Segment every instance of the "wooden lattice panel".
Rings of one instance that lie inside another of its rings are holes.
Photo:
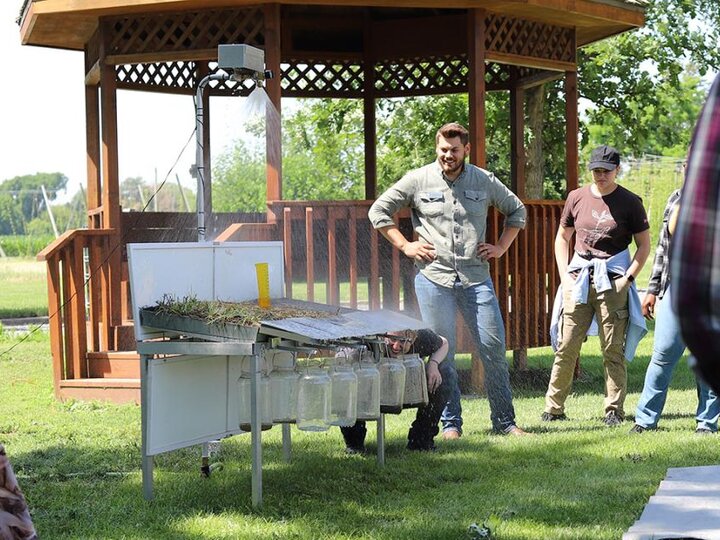
[[[183,89],[191,91],[195,85],[195,62],[162,62],[160,63],[134,64],[116,65],[116,79],[119,87],[126,88],[140,88],[149,90],[172,89]]]
[[[196,80],[197,62],[164,62],[161,63],[125,64],[116,66],[116,79],[119,88],[152,91],[169,91],[179,93],[191,94],[195,92],[199,81]],[[211,95],[237,95],[246,96],[254,89],[255,84],[252,80],[235,81],[230,80],[226,81],[210,81],[205,89]],[[216,62],[209,63],[211,73],[216,73],[218,70]]]
[[[486,71],[485,75],[486,85],[491,88],[508,88],[510,83],[511,73],[511,69],[509,65],[491,62],[486,64]]]
[[[338,61],[292,60],[288,63],[282,65],[281,70],[283,95],[291,97],[326,96],[359,97],[362,95],[363,81],[363,65],[354,60]]]
[[[380,95],[416,95],[425,93],[432,94],[441,92],[446,93],[453,93],[467,91],[469,70],[466,55],[454,55],[450,56],[404,59],[396,60],[380,63],[375,66],[375,90]]]
[[[549,25],[531,21],[492,14],[486,18],[486,49],[489,51],[522,56],[568,62],[575,62],[575,46],[573,29]]]
[[[262,46],[264,42],[264,19],[262,9],[257,6],[241,9],[155,14],[109,18],[107,23],[113,32],[108,55],[126,55],[156,53],[160,52],[182,54],[200,50],[216,50],[220,43],[244,43],[256,46]]]

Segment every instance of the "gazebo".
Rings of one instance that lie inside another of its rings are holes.
[[[315,301],[316,281],[324,284],[327,303],[340,304],[339,282],[347,282],[350,291],[345,303],[354,308],[365,301],[357,289],[367,286],[367,308],[391,308],[412,305],[412,265],[380,239],[367,222],[367,211],[376,193],[375,100],[388,97],[468,93],[473,164],[485,165],[485,94],[492,91],[509,92],[511,108],[512,187],[528,207],[528,224],[507,255],[491,267],[507,330],[507,341],[521,366],[525,349],[549,344],[550,301],[559,285],[551,246],[562,204],[556,201],[528,200],[525,195],[524,92],[530,87],[563,78],[566,98],[566,188],[578,186],[578,125],[577,48],[643,25],[644,11],[642,0],[482,0],[390,2],[384,0],[263,3],[234,0],[105,0],[93,2],[68,2],[64,0],[25,0],[20,20],[22,44],[84,51],[85,75],[88,228],[66,232],[37,256],[47,262],[50,324],[55,390],[57,398],[100,398],[118,401],[139,400],[139,374],[131,317],[125,245],[130,242],[197,240],[195,214],[123,213],[119,197],[117,121],[117,91],[123,89],[193,95],[200,80],[217,70],[218,45],[244,42],[264,50],[266,67],[277,75],[265,84],[272,103],[281,112],[283,97],[325,97],[362,99],[364,104],[365,172],[365,201],[283,201],[280,133],[267,133],[267,212],[260,217],[213,213],[210,173],[205,173],[204,206],[208,226],[216,240],[284,240],[286,289],[291,295],[293,280],[307,283],[304,298]],[[203,152],[209,163],[210,95],[249,95],[254,83],[218,82],[208,86],[203,99]],[[492,213],[489,219],[489,238],[497,233],[502,217]],[[472,351],[461,328],[458,350]],[[482,379],[481,362],[473,361],[474,382]],[[401,215],[398,223],[409,232],[409,217]]]

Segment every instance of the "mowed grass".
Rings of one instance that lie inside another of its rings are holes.
[[[30,258],[11,257],[7,258],[0,258],[0,318],[29,317],[48,315],[48,300],[46,274],[46,263]]]
[[[222,440],[219,453],[211,458],[213,472],[209,480],[199,477],[200,447],[169,452],[156,458],[155,500],[148,502],[141,496],[140,407],[92,402],[57,402],[53,396],[48,337],[39,332],[23,343],[6,333],[0,340],[1,403],[0,434],[30,506],[35,524],[42,539],[457,539],[468,538],[467,529],[471,523],[495,522],[494,539],[617,539],[634,523],[669,468],[717,464],[717,436],[698,436],[693,433],[696,399],[693,378],[684,362],[678,368],[659,431],[630,436],[631,420],[619,428],[605,428],[601,422],[604,383],[597,339],[592,337],[583,348],[583,373],[566,405],[570,421],[547,424],[538,420],[543,408],[544,384],[527,380],[514,390],[518,424],[536,435],[522,439],[491,434],[488,404],[484,397],[464,396],[465,435],[459,441],[439,441],[435,453],[411,453],[404,448],[413,411],[387,417],[386,466],[378,468],[374,456],[346,456],[338,429],[313,435],[293,429],[293,462],[283,462],[279,427],[264,433],[264,506],[258,510],[251,506],[250,439],[246,434]],[[651,349],[652,334],[641,345],[638,358],[629,366],[628,414],[634,411]],[[553,358],[548,349],[530,350],[530,365],[538,380],[547,374]],[[368,448],[376,450],[374,424],[369,424]]]

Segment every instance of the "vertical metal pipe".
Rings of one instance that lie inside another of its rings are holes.
[[[148,454],[148,437],[149,433],[148,414],[150,405],[149,392],[149,383],[148,379],[149,373],[148,365],[150,361],[150,356],[143,354],[140,359],[141,391],[141,441],[142,463],[142,475],[143,495],[146,500],[153,500],[153,457]]]
[[[252,474],[251,479],[252,501],[253,507],[258,507],[262,505],[262,459],[261,436],[260,399],[259,390],[260,368],[261,360],[260,355],[262,350],[256,352],[251,357],[251,436],[252,458]]]
[[[290,424],[284,423],[282,426],[282,435],[283,455],[284,461],[288,463],[291,461],[291,428]]]
[[[384,443],[385,435],[385,414],[381,413],[377,421],[377,462],[379,466],[384,466],[385,462],[385,441]]]
[[[222,72],[208,75],[201,80],[197,87],[195,108],[196,112],[196,164],[197,186],[197,203],[198,225],[198,241],[201,242],[205,240],[205,201],[204,197],[205,181],[205,165],[203,139],[204,131],[203,117],[204,113],[203,96],[205,87],[211,80],[223,81],[231,79],[230,75]]]

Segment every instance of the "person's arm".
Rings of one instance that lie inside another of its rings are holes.
[[[499,258],[506,252],[521,230],[519,227],[506,227],[498,240],[497,244],[485,243],[478,243],[477,256],[485,260],[488,260],[492,258]]]
[[[627,287],[641,271],[645,263],[650,252],[651,246],[650,234],[648,228],[644,231],[634,234],[634,240],[637,248],[631,263],[626,271],[625,275],[616,280],[619,289],[621,290]]]
[[[521,200],[491,173],[487,177],[491,204],[501,213],[505,216],[503,231],[496,243],[484,242],[478,244],[476,253],[477,257],[486,260],[501,257],[512,244],[521,229],[525,228],[527,211]]]
[[[406,256],[411,259],[420,260],[430,262],[436,258],[436,252],[433,245],[422,241],[409,241],[402,233],[395,224],[377,229],[394,247],[398,249]]]
[[[439,371],[439,365],[443,362],[447,355],[449,348],[448,340],[442,336],[439,336],[442,342],[441,346],[434,352],[430,355],[426,364],[426,370],[428,386],[428,392],[435,392],[442,382],[442,377]]]
[[[563,285],[570,277],[567,270],[572,238],[574,231],[574,227],[567,227],[560,225],[555,238],[554,247],[554,252],[559,274]]]

